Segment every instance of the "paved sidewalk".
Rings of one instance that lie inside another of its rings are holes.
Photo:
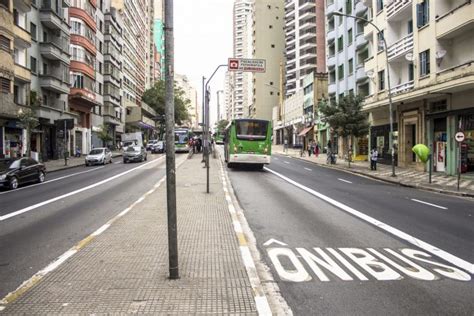
[[[388,182],[410,187],[418,188],[431,191],[454,195],[474,197],[474,178],[465,178],[460,180],[460,190],[457,192],[457,177],[444,175],[435,173],[432,174],[432,184],[429,183],[429,174],[426,172],[422,172],[406,168],[396,167],[396,177],[391,177],[392,169],[390,165],[377,164],[377,171],[371,171],[370,166],[368,161],[361,161],[351,162],[351,168],[349,168],[347,162],[338,158],[336,165],[328,165],[326,162],[327,154],[320,154],[318,158],[313,155],[310,157],[306,156],[300,157],[300,149],[289,149],[285,153],[282,145],[275,145],[271,147],[273,152],[301,159],[329,167],[347,171],[367,176]]]
[[[168,280],[168,256],[166,198],[165,182],[153,192],[149,192],[142,201],[138,200],[129,212],[113,221],[109,228],[99,235],[83,241],[75,248],[82,248],[51,272],[47,274],[24,293],[7,305],[1,314],[11,315],[66,314],[121,314],[126,313],[179,315],[190,314],[241,314],[256,315],[257,311],[254,295],[240,251],[239,245],[227,204],[217,159],[211,159],[210,180],[210,194],[206,194],[206,180],[199,155],[195,155],[177,169],[178,232],[180,280]]]
[[[52,160],[47,161],[43,163],[45,165],[47,172],[52,172],[67,169],[85,165],[85,156],[80,156],[82,157],[69,157],[68,161],[66,166],[65,163],[64,159]],[[121,151],[115,151],[111,153],[113,158],[119,157],[123,156]]]

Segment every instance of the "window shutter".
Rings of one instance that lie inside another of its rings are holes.
[[[416,5],[417,19],[417,27],[419,28],[423,26],[423,6],[422,4],[418,4]]]

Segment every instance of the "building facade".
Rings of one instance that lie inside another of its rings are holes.
[[[369,56],[365,63],[365,70],[372,78],[364,108],[368,113],[372,125],[369,139],[370,145],[378,147],[382,157],[382,162],[389,163],[392,146],[395,151],[397,163],[401,166],[424,170],[425,164],[419,161],[412,151],[413,146],[419,143],[426,144],[432,148],[434,157],[434,170],[453,175],[456,171],[457,161],[461,158],[461,172],[474,172],[474,56],[472,30],[474,23],[474,2],[461,0],[433,1],[415,1],[407,0],[387,2],[375,1],[367,1],[369,8],[369,17],[384,33],[388,47],[386,54],[378,42],[378,35],[374,27],[367,25],[363,32],[369,43]],[[453,135],[459,131],[465,132],[466,138],[459,151]],[[390,87],[393,97],[393,112],[388,114],[388,70],[390,74]],[[394,125],[394,144],[389,144],[389,116],[393,115]],[[386,68],[387,56],[389,69]]]
[[[197,90],[196,89],[185,75],[175,74],[175,81],[178,87],[179,87],[184,91],[183,99],[186,99],[190,101],[188,108],[189,120],[190,121],[186,124],[193,128],[198,128],[199,119],[198,110]]]
[[[255,1],[253,5],[252,42],[252,59],[266,59],[266,71],[263,73],[256,73],[252,74],[252,95],[253,97],[249,106],[249,117],[268,120],[272,120],[272,115],[273,107],[279,105],[280,93],[280,74],[282,70],[279,65],[284,62],[284,49],[285,41],[283,32],[285,11],[284,10],[284,0],[264,0],[260,1]]]

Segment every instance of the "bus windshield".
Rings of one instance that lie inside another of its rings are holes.
[[[236,128],[237,139],[250,140],[265,140],[267,136],[267,132],[268,122],[264,121],[246,120],[239,120],[235,122]]]
[[[186,144],[188,141],[188,133],[186,132],[176,132],[175,135],[175,144]]]

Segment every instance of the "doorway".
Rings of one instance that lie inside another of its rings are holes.
[[[416,162],[416,155],[412,150],[412,149],[416,144],[416,124],[409,124],[405,126],[405,162],[407,165],[410,164],[415,164]]]

